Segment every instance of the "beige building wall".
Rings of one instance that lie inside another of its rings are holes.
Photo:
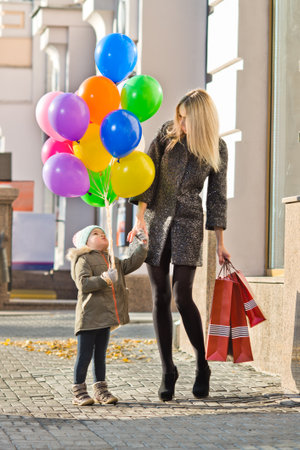
[[[49,1],[41,3],[42,7],[38,8],[33,17],[33,34],[40,42],[40,51],[46,60],[46,70],[44,74],[44,93],[55,90],[59,90],[63,92],[76,92],[82,82],[87,78],[95,74],[94,53],[96,42],[96,35],[90,24],[84,21],[82,15],[82,8],[80,4],[71,6],[68,1],[63,0],[59,2]],[[83,202],[80,198],[70,199],[60,197],[55,207],[55,213],[58,219],[57,228],[57,245],[55,249],[55,269],[63,270],[69,267],[65,259],[66,250],[72,246],[72,237],[75,231],[90,223],[94,223],[95,217],[95,210]],[[53,196],[44,185],[42,178],[42,171],[40,171],[40,180],[44,198],[52,212],[53,204]]]
[[[31,36],[31,23],[32,1],[12,1],[8,2],[0,1],[0,117],[0,135],[3,142],[2,150],[12,152],[12,176],[14,180],[33,180],[35,184],[34,193],[34,207],[36,212],[42,212],[43,204],[43,193],[41,179],[41,172],[42,166],[40,156],[40,151],[42,143],[42,137],[35,120],[35,104],[44,92],[45,60],[39,49],[39,43]]]
[[[0,40],[0,66],[13,67],[31,67],[32,61],[32,42],[31,38],[8,38],[2,37]],[[18,56],[16,59],[16,54]]]
[[[47,45],[52,46],[52,40],[60,46],[61,34],[65,29],[66,40],[64,44],[65,59],[63,68],[61,89],[67,91],[75,91],[83,80],[94,73],[94,67],[93,56],[96,40],[93,28],[82,20],[81,5],[76,5],[70,10],[70,3],[62,1],[34,2],[35,12],[33,23],[31,18],[33,5],[32,1],[0,1],[0,136],[6,143],[0,147],[5,151],[12,152],[12,176],[14,180],[34,180],[34,211],[40,213],[44,211],[45,195],[45,189],[42,177],[41,149],[43,144],[43,134],[35,121],[35,110],[37,102],[47,90]],[[41,3],[43,8],[38,9]],[[52,33],[47,33],[51,29]]]
[[[248,276],[261,276],[265,274],[267,202],[267,189],[268,175],[267,171],[268,151],[268,91],[269,81],[268,77],[269,65],[269,0],[240,0],[239,5],[239,30],[238,49],[239,55],[243,60],[244,69],[237,74],[237,127],[242,133],[242,139],[236,146],[235,171],[235,197],[229,200],[228,217],[228,231],[226,235],[226,242],[231,252],[234,264]]]
[[[46,91],[47,68],[46,61],[53,49],[59,53],[61,68],[59,75],[59,88],[74,91],[84,79],[95,73],[93,53],[96,41],[105,33],[117,31],[118,21],[122,19],[117,2],[110,0],[86,0],[82,2],[52,1],[34,2],[35,12],[33,19],[33,39],[31,29],[31,14],[32,2],[0,2],[1,11],[9,9],[11,14],[1,14],[1,21],[6,20],[7,27],[2,29],[0,37],[0,48],[12,49],[23,46],[24,51],[18,51],[19,58],[15,58],[15,67],[11,66],[11,51],[1,52],[0,67],[1,82],[0,89],[0,126],[6,141],[6,150],[13,153],[13,178],[17,180],[27,179],[35,181],[35,212],[43,212],[44,192],[40,154],[43,136],[34,118],[36,102]],[[225,243],[232,255],[235,265],[249,275],[264,275],[265,251],[267,131],[268,39],[268,0],[253,0],[233,1],[215,2],[215,12],[228,3],[237,3],[239,16],[237,57],[244,63],[237,71],[237,82],[236,97],[228,99],[236,105],[236,130],[240,132],[241,142],[236,142],[231,157],[231,177],[233,181],[233,196],[229,199],[228,228],[225,234]],[[142,124],[147,147],[163,122],[173,117],[176,104],[185,92],[196,87],[205,87],[206,29],[206,0],[163,0],[128,0],[126,16],[128,34],[137,42],[139,53],[138,73],[151,75],[161,83],[164,94],[162,106],[156,115]],[[227,133],[229,125],[223,127],[222,132]],[[76,216],[69,219],[76,225]],[[224,109],[221,101],[217,107]],[[213,79],[222,75],[221,70]]]
[[[212,75],[212,81],[206,86],[216,103],[220,117],[221,134],[227,143],[229,151],[228,191],[228,222],[225,234],[225,245],[231,254],[233,263],[248,276],[263,276],[265,271],[266,231],[267,204],[266,200],[267,192],[268,128],[269,15],[269,0],[224,0],[220,2],[209,2],[213,5],[213,13],[209,16],[208,53],[208,70]],[[215,52],[214,59],[210,56]]]
[[[146,145],[149,145],[161,125],[167,120],[173,119],[176,106],[180,99],[187,91],[199,87],[205,88],[206,28],[206,0],[189,0],[185,2],[178,0],[143,0],[140,4],[140,34],[139,38],[140,62],[140,73],[152,76],[158,80],[162,86],[164,98],[160,110],[151,118],[142,124]]]

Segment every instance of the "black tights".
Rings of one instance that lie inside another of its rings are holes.
[[[85,382],[89,364],[93,358],[93,368],[94,382],[105,381],[106,365],[105,367],[106,353],[110,335],[110,328],[108,328],[80,331],[77,336],[77,356],[74,368],[74,384],[80,384]]]
[[[152,290],[153,304],[153,319],[162,365],[163,373],[168,373],[174,371],[174,365],[172,355],[172,337],[173,325],[170,304],[171,306],[171,290],[169,274],[169,270],[171,254],[170,239],[168,239],[161,258],[160,266],[155,266],[147,265]],[[194,349],[196,358],[197,370],[206,366],[204,339],[201,319],[199,311],[192,298],[192,290],[196,267],[192,266],[174,265],[172,288],[174,299],[178,310],[182,318],[185,329],[191,343]]]

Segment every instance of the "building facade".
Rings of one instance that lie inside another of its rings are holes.
[[[12,151],[12,174],[14,180],[34,180],[34,213],[55,213],[57,228],[55,264],[56,269],[65,269],[64,252],[71,244],[71,237],[78,228],[92,222],[101,221],[101,211],[88,206],[80,199],[59,198],[51,194],[43,184],[40,151],[46,137],[40,130],[35,120],[35,105],[44,93],[54,90],[75,92],[83,80],[96,73],[93,54],[96,43],[109,32],[121,32],[131,36],[138,48],[137,74],[148,74],[159,80],[164,92],[163,104],[157,114],[143,124],[143,132],[147,146],[162,123],[173,117],[175,105],[185,92],[196,87],[205,87],[215,100],[220,116],[220,135],[226,140],[229,150],[228,193],[228,228],[225,234],[225,241],[235,264],[250,276],[282,275],[284,267],[284,208],[281,198],[298,194],[300,189],[299,166],[299,92],[297,88],[299,76],[298,45],[300,5],[296,0],[209,0],[163,0],[59,0],[21,1],[0,1],[1,16],[0,45],[0,121],[1,151]],[[117,224],[118,207],[112,215]]]

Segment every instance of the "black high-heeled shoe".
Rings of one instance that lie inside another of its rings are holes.
[[[211,371],[208,365],[206,367],[200,370],[196,370],[196,376],[192,391],[194,396],[194,397],[199,398],[207,397],[209,394],[209,382],[211,374]]]
[[[163,374],[161,384],[158,392],[159,398],[162,401],[169,401],[173,398],[175,390],[175,384],[179,376],[177,368],[175,365],[174,371],[170,373],[167,373]]]

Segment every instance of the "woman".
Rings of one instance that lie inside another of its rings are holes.
[[[202,200],[200,196],[205,179],[208,178],[206,230],[215,230],[217,242],[217,252],[220,264],[231,257],[223,244],[223,231],[226,227],[226,215],[227,203],[226,198],[227,150],[225,142],[219,138],[218,115],[213,101],[205,90],[197,89],[186,94],[176,107],[175,121],[165,123],[151,144],[148,153],[155,165],[156,171],[155,179],[148,191],[129,200],[138,205],[135,226],[127,236],[130,243],[139,229],[149,232],[149,249],[146,261],[153,295],[153,319],[162,365],[162,381],[158,393],[161,401],[167,401],[173,398],[178,372],[172,357],[172,338],[171,291],[169,276],[170,261],[174,265],[172,287],[174,299],[190,341],[194,349],[196,358],[196,376],[192,392],[196,398],[206,397],[209,392],[209,381],[211,372],[205,357],[205,349],[201,319],[198,309],[193,301],[192,290],[196,267],[202,265],[203,218]]]

